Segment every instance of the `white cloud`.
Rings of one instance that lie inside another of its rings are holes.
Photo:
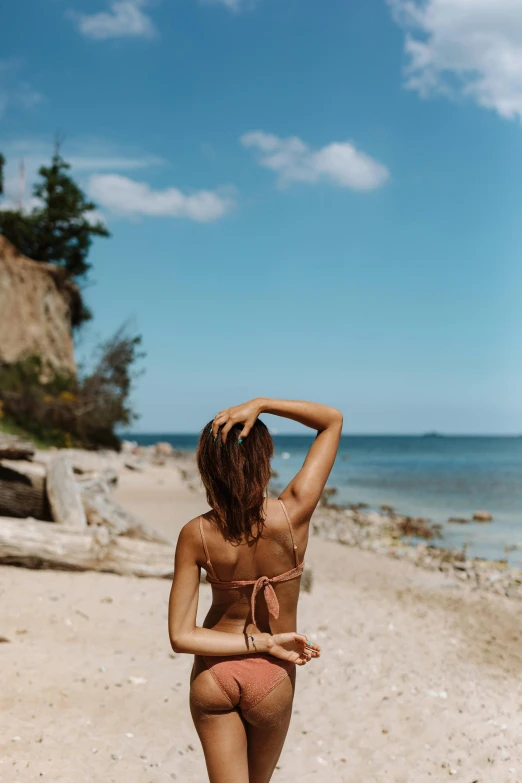
[[[9,59],[7,60],[0,60],[0,118],[8,109],[16,109],[29,110],[33,108],[44,100],[44,96],[26,81],[20,79],[20,72],[23,68],[23,61],[19,59]]]
[[[229,196],[212,191],[198,191],[187,195],[174,186],[163,190],[154,190],[146,183],[133,180],[127,177],[115,174],[97,174],[90,177],[88,185],[89,195],[103,207],[116,214],[132,217],[154,216],[159,217],[185,218],[200,222],[211,222],[224,216],[233,208],[233,201]]]
[[[238,11],[242,10],[248,6],[252,6],[255,1],[256,0],[205,0],[206,2],[211,3],[215,5],[221,5],[227,8],[232,11]]]
[[[110,4],[110,10],[91,14],[80,14],[72,11],[70,15],[75,20],[81,33],[86,37],[98,40],[104,40],[113,38],[130,37],[153,38],[156,34],[156,29],[150,17],[141,9],[147,4],[147,0],[117,0]]]
[[[29,210],[37,205],[31,194],[40,166],[49,164],[53,151],[53,145],[50,141],[37,138],[27,138],[12,142],[0,140],[0,148],[6,159],[4,188],[5,192],[5,199],[0,200],[0,209],[8,209],[17,206],[21,201],[24,209]],[[85,138],[67,140],[62,151],[63,157],[71,165],[73,177],[79,180],[83,188],[82,175],[94,172],[139,170],[163,164],[164,160],[156,156],[140,154],[133,154],[127,149],[123,150],[119,149],[101,139]],[[20,169],[23,164],[23,177]]]
[[[123,170],[134,170],[162,164],[163,160],[159,157],[151,156],[136,157],[114,156],[109,155],[105,156],[74,155],[70,156],[65,155],[66,159],[76,171],[80,171]]]
[[[503,117],[522,119],[522,5],[520,0],[421,0],[388,0],[397,21],[406,31],[405,50],[409,58],[406,76],[406,85],[424,97],[439,93],[451,96],[461,95],[470,98],[483,107],[494,110]]]
[[[380,187],[388,180],[389,174],[387,167],[359,150],[351,142],[335,142],[316,150],[311,149],[298,137],[281,138],[263,131],[254,131],[241,136],[240,141],[243,146],[257,149],[260,153],[259,161],[261,165],[278,173],[278,185],[285,186],[292,182],[302,182],[315,183],[323,181],[329,182],[341,187],[362,191],[369,191]]]

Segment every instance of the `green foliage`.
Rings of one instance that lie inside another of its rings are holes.
[[[0,211],[0,231],[25,255],[37,261],[52,263],[63,268],[66,277],[76,281],[85,277],[91,266],[86,259],[95,236],[108,237],[109,233],[105,225],[95,218],[96,205],[88,199],[69,174],[70,165],[62,158],[58,144],[49,166],[42,166],[39,171],[40,179],[33,188],[33,195],[41,202],[28,213],[15,210]],[[73,326],[78,326],[92,315],[83,304],[73,312]],[[3,157],[0,156],[0,173],[3,167]]]
[[[129,334],[125,324],[108,340],[99,347],[96,365],[93,371],[81,379],[81,397],[85,412],[84,416],[88,416],[89,439],[99,445],[115,446],[114,426],[128,426],[137,419],[129,400],[134,379],[140,374],[134,368],[136,364],[145,355],[140,349],[142,337]]]
[[[130,425],[136,417],[129,401],[133,381],[137,373],[132,367],[143,355],[139,349],[142,338],[128,334],[126,327],[121,327],[113,337],[100,346],[93,372],[79,378],[44,368],[40,357],[32,357],[12,365],[0,365],[0,419],[22,428],[44,442],[60,446],[78,445],[90,448],[102,447],[119,448],[119,440],[115,432],[116,427]]]

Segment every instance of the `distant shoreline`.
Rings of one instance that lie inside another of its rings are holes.
[[[462,433],[464,434],[441,432],[431,433],[350,433],[343,432],[340,438],[363,438],[420,439],[438,438],[443,439],[522,439],[522,434],[518,433],[510,434]],[[151,443],[166,438],[199,438],[200,432],[144,432],[142,433],[120,433],[119,437],[123,440],[135,441],[142,438],[151,439]],[[274,439],[282,437],[287,438],[296,438],[313,440],[314,435],[300,432],[279,432],[271,434]]]

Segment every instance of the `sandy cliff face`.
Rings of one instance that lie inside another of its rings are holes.
[[[31,355],[39,355],[45,363],[56,369],[76,373],[71,327],[70,310],[72,300],[77,290],[73,284],[61,280],[61,272],[51,265],[36,262],[24,256],[4,237],[0,234],[0,362],[13,363]]]

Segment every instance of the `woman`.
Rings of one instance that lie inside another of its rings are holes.
[[[297,601],[310,520],[334,463],[342,428],[342,415],[338,410],[317,403],[258,398],[220,412],[202,431],[196,457],[211,511],[185,524],[178,539],[169,609],[169,634],[174,651],[195,655],[190,694],[191,713],[204,750],[210,783],[269,783],[284,743],[290,721],[295,682],[295,665],[303,665],[320,654],[320,647],[296,632]],[[257,417],[264,412],[292,419],[318,432],[302,467],[277,500],[266,498],[273,444],[266,426]],[[200,568],[206,569],[214,600],[202,627],[196,625]]]

